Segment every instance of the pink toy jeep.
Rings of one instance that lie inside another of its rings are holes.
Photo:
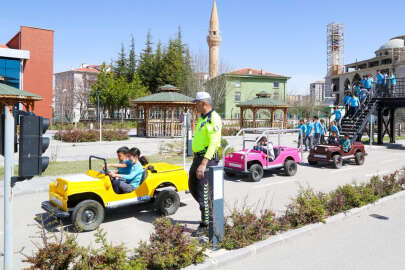
[[[297,163],[302,162],[302,153],[298,148],[288,147],[278,145],[273,147],[275,159],[271,160],[269,156],[263,151],[251,149],[247,149],[245,146],[245,141],[252,141],[257,143],[261,137],[279,133],[278,134],[280,139],[280,133],[300,132],[294,129],[293,130],[271,129],[265,129],[256,141],[254,140],[247,140],[243,135],[243,150],[226,155],[224,162],[224,171],[227,176],[233,176],[236,174],[248,174],[251,181],[257,182],[261,180],[265,170],[272,169],[284,169],[285,174],[288,176],[292,176],[296,174],[297,170]],[[252,129],[244,129],[237,133],[237,137],[244,130],[254,130]]]

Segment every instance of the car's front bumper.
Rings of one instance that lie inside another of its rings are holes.
[[[59,218],[66,218],[70,217],[70,213],[66,211],[61,210],[55,206],[49,201],[45,201],[41,203],[41,205],[42,209],[53,215],[54,215]]]
[[[249,173],[249,172],[242,169],[238,169],[229,167],[224,167],[224,171],[227,172],[238,174],[245,174]]]

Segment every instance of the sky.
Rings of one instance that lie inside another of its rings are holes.
[[[405,26],[404,19],[405,1],[356,1],[337,0],[333,1],[253,0],[217,0],[221,36],[220,57],[226,64],[234,69],[249,67],[289,76],[288,89],[289,93],[306,94],[309,90],[309,83],[323,78],[326,73],[326,25],[333,21],[344,23],[345,45],[344,61],[346,64],[375,56],[373,52],[392,37],[405,34]],[[164,43],[176,34],[178,27],[182,29],[184,42],[188,45],[193,54],[208,54],[208,47],[206,41],[212,4],[213,0],[116,0],[112,1],[40,0],[19,0],[18,4],[14,1],[5,1],[1,4],[0,29],[0,43],[4,44],[19,31],[20,25],[51,29],[55,31],[54,62],[54,71],[58,72],[77,67],[82,63],[99,64],[104,61],[109,62],[117,56],[122,43],[128,47],[131,35],[135,37],[136,55],[143,49],[147,30],[151,31],[154,43],[160,40]]]

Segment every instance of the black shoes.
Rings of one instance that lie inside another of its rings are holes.
[[[197,230],[194,231],[192,235],[193,237],[197,237],[206,236],[208,235],[208,225],[204,224],[205,223],[200,223],[200,224],[197,229]]]

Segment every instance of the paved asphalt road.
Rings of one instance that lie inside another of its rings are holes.
[[[263,207],[270,208],[276,211],[282,211],[286,205],[302,186],[309,186],[317,190],[327,192],[342,184],[367,180],[373,175],[379,173],[386,173],[405,166],[405,146],[399,144],[388,146],[377,146],[367,147],[368,155],[364,166],[358,166],[349,164],[338,170],[327,167],[310,167],[305,163],[299,166],[297,175],[293,177],[286,177],[282,173],[272,172],[266,173],[265,177],[260,183],[251,183],[244,179],[225,179],[225,198],[227,211],[236,205],[240,206],[244,204],[259,209]],[[140,240],[147,240],[149,235],[153,228],[151,224],[158,216],[146,206],[132,206],[107,212],[106,220],[101,226],[108,234],[108,238],[116,243],[124,243],[132,249]],[[23,246],[29,255],[33,248],[32,240],[37,241],[31,238],[38,229],[35,225],[38,225],[37,218],[46,215],[40,206],[41,202],[48,199],[47,191],[38,193],[15,196],[13,208],[14,214],[14,250],[18,252]],[[189,194],[181,194],[182,206],[176,214],[170,217],[175,221],[194,228],[198,225],[199,213],[197,204]],[[93,233],[78,233],[78,238],[81,244],[87,245],[93,241]],[[19,269],[24,266],[19,255],[15,255],[15,269]],[[3,219],[0,223],[0,242],[3,242]],[[0,199],[0,209],[3,209],[3,200]],[[53,227],[49,225],[47,229],[52,231]],[[392,252],[400,252],[398,248]],[[295,261],[294,257],[290,257],[291,261]]]
[[[405,239],[405,196],[377,205],[352,216],[347,217],[337,222],[326,225],[292,238],[253,256],[220,268],[224,270],[243,270],[247,269],[264,270],[270,269],[299,270],[325,269],[332,270],[377,270],[382,269],[399,270],[405,268],[405,258],[403,254]]]

